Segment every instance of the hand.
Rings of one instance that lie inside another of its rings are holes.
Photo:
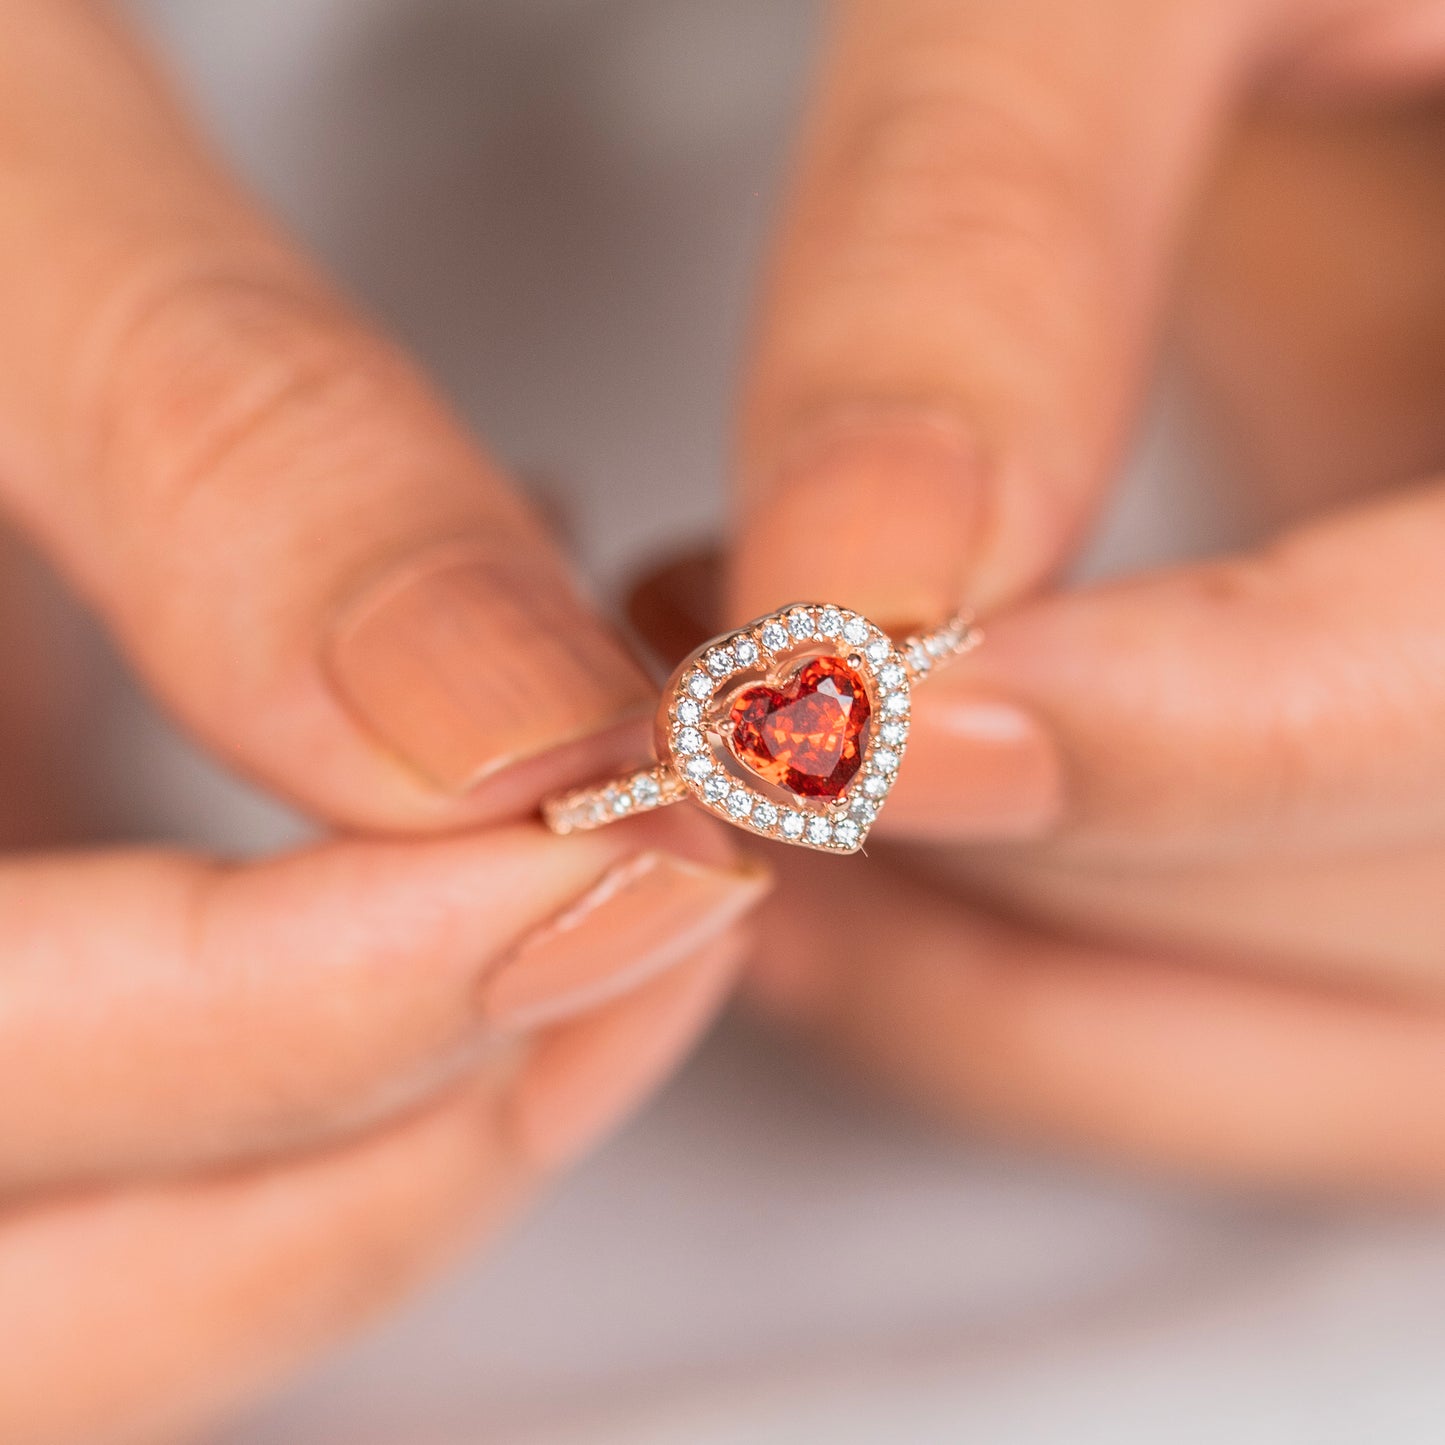
[[[397,353],[360,323],[206,158],[148,67],[106,17],[76,0],[6,0],[0,71],[0,500],[96,608],[154,689],[212,750],[319,817],[349,829],[429,834],[421,842],[352,837],[242,867],[161,851],[3,857],[0,878],[0,1438],[32,1445],[169,1438],[189,1431],[383,1306],[478,1228],[491,1228],[632,1105],[695,1034],[728,979],[736,924],[762,885],[686,810],[602,835],[560,840],[519,821],[542,789],[604,772],[632,748],[636,715],[651,713],[646,682],[580,600],[548,538]],[[29,807],[4,820],[11,849],[57,831],[56,791],[30,763],[48,755],[43,671],[8,649],[2,775]]]
[[[799,595],[833,598],[898,626],[941,616],[962,599],[988,612],[986,647],[920,692],[907,766],[876,832],[916,845],[861,868],[790,856],[753,988],[773,1010],[944,1113],[1160,1165],[1276,1185],[1438,1191],[1445,1185],[1445,1016],[1440,1009],[1445,915],[1444,483],[1407,481],[1407,467],[1441,464],[1441,436],[1411,454],[1400,446],[1351,488],[1337,474],[1351,417],[1306,410],[1321,485],[1286,511],[1355,497],[1285,528],[1254,552],[1069,590],[1053,590],[1104,490],[1139,391],[1187,216],[1245,105],[1265,92],[1327,104],[1445,70],[1445,5],[1279,2],[860,0],[843,8],[802,152],[744,406],[742,542],[733,575],[732,613],[746,617]],[[1252,362],[1248,418],[1289,389],[1260,368],[1260,354],[1282,360],[1281,334],[1219,336],[1238,311],[1215,326],[1215,354]],[[1317,233],[1385,247],[1387,233],[1316,197],[1309,265],[1336,254]],[[1380,333],[1350,356],[1358,395],[1395,399]],[[1333,335],[1331,274],[1313,270],[1305,349]],[[1238,287],[1256,297],[1291,290],[1291,266],[1274,251],[1273,286]],[[1368,276],[1399,284],[1386,249]]]

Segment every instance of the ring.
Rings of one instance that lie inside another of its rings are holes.
[[[830,604],[799,602],[698,647],[672,674],[659,703],[654,740],[655,765],[545,800],[543,818],[556,834],[600,827],[689,798],[729,823],[777,841],[828,852],[859,852],[896,778],[908,741],[912,689],[937,666],[976,647],[982,635],[964,614],[897,644],[879,627],[855,612]]]

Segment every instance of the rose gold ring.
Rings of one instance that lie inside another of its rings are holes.
[[[698,647],[674,672],[662,694],[655,725],[655,765],[550,798],[542,804],[545,822],[556,834],[591,829],[690,798],[724,821],[777,841],[828,852],[859,851],[896,778],[908,743],[912,689],[942,663],[969,651],[981,641],[981,633],[965,615],[896,644],[884,631],[854,611],[828,604],[798,602]]]

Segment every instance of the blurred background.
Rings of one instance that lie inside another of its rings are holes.
[[[226,1434],[223,1445],[471,1445],[934,1441],[1357,1445],[1445,1439],[1445,1224],[1405,1212],[1254,1202],[1104,1173],[940,1135],[733,1019],[659,1100],[503,1246]],[[748,313],[750,283],[801,95],[818,11],[795,0],[135,0],[133,6],[230,157],[382,322],[412,346],[478,430],[535,484],[604,596],[669,548],[715,532],[725,514],[728,405]],[[58,616],[106,725],[82,739],[108,830],[255,850],[300,836],[300,824],[211,770],[154,717],[80,618]],[[1260,522],[1237,481],[1247,458],[1210,442],[1212,415],[1174,371],[1164,378],[1124,486],[1086,564],[1093,572],[1226,544]],[[1268,234],[1224,239],[1268,254]]]

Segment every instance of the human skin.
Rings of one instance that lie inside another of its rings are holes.
[[[105,620],[133,665],[194,736],[227,762],[344,834],[291,857],[238,866],[162,852],[12,856],[0,864],[1,1333],[0,1434],[34,1443],[156,1439],[189,1433],[388,1304],[466,1239],[493,1228],[644,1093],[717,1005],[762,879],[685,810],[587,838],[551,839],[524,820],[542,791],[601,773],[631,751],[650,690],[578,596],[552,543],[403,357],[368,328],[206,156],[147,64],[106,14],[76,0],[4,0],[0,84],[0,501]],[[916,744],[883,826],[924,846],[862,864],[784,855],[788,885],[752,983],[755,998],[950,1114],[1196,1171],[1290,1184],[1439,1189],[1442,1029],[1432,1004],[1439,932],[1438,496],[1428,484],[1298,533],[1257,556],[1068,594],[1051,589],[1103,493],[1201,166],[1263,70],[1331,96],[1416,78],[1445,54],[1445,19],[1436,5],[1197,4],[879,0],[841,7],[747,389],[734,610],[745,615],[818,591],[902,625],[970,599],[988,613],[989,647],[920,694]],[[53,843],[59,809],[31,780],[10,844]],[[19,750],[44,729],[23,698],[11,714]]]
[[[1441,629],[1445,445],[1439,420],[1438,135],[1427,111],[1371,116],[1382,96],[1418,97],[1445,65],[1445,6],[1357,1],[858,0],[837,7],[762,309],[740,425],[740,543],[731,563],[731,614],[743,618],[790,596],[828,596],[899,627],[972,601],[983,616],[986,646],[920,691],[907,766],[873,834],[881,846],[865,872],[789,856],[751,992],[774,1015],[949,1118],[1140,1164],[1269,1187],[1439,1195],[1445,1186],[1445,632]],[[1230,425],[1263,535],[1250,551],[1077,587],[1059,586],[1108,484],[1175,297],[1186,348],[1213,407]],[[1272,104],[1225,170],[1202,229],[1192,222],[1247,123]]]
[[[645,1095],[711,1016],[734,971],[743,918],[765,889],[765,875],[684,810],[605,835],[559,840],[529,819],[543,790],[580,781],[630,755],[652,696],[646,678],[582,600],[553,542],[399,352],[365,324],[207,156],[147,62],[104,10],[75,0],[3,0],[0,15],[0,508],[100,616],[135,669],[197,742],[326,826],[321,842],[287,855],[238,864],[160,849],[52,851],[85,840],[88,798],[67,772],[65,670],[26,603],[28,568],[7,537],[0,582],[5,648],[0,911],[0,1439],[33,1445],[185,1438],[374,1315],[464,1245],[493,1232]]]

